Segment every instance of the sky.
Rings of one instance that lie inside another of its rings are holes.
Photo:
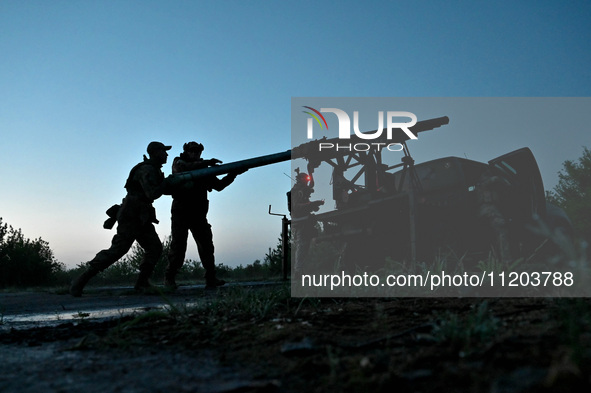
[[[100,250],[108,247],[114,232],[102,228],[106,210],[125,196],[124,184],[130,169],[140,160],[153,139],[173,146],[163,172],[170,175],[172,158],[181,153],[184,142],[195,141],[205,144],[203,156],[229,162],[288,150],[291,146],[291,97],[591,97],[591,3],[587,1],[337,1],[90,1],[55,1],[0,0],[0,218],[31,238],[41,238],[49,243],[57,260],[71,267],[89,260]],[[292,185],[289,161],[247,171],[224,191],[210,193],[210,222],[213,228],[217,262],[232,266],[262,260],[270,247],[276,247],[281,229],[281,218],[268,215],[269,204],[276,213],[287,213],[286,193]],[[532,144],[547,190],[556,185],[563,161],[580,157],[584,146],[591,146],[590,132],[582,127],[539,132],[525,128],[500,127],[494,140],[483,143],[489,135],[479,128],[455,130],[451,116],[449,127],[435,138],[422,138],[409,147],[418,151],[417,161],[459,154],[483,162],[514,149]],[[154,202],[160,223],[155,227],[162,240],[170,234],[170,198],[165,196]],[[198,260],[195,244],[190,241],[187,257]],[[588,101],[582,100],[582,113],[590,113]]]

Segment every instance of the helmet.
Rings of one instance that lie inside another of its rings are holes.
[[[183,150],[186,152],[192,151],[195,152],[201,152],[204,150],[204,146],[201,144],[193,141],[191,142],[185,143],[183,146]]]
[[[303,173],[298,173],[296,176],[296,180],[299,184],[301,182],[307,184],[311,179],[309,175],[306,173],[301,172]]]

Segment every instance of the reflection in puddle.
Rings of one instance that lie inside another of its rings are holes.
[[[117,318],[157,310],[166,312],[172,309],[185,310],[196,307],[203,302],[217,296],[215,292],[202,292],[203,285],[184,286],[176,294],[176,298],[164,298],[160,300],[153,299],[148,301],[144,299],[131,296],[95,298],[103,304],[79,304],[74,301],[66,304],[59,299],[39,307],[32,308],[42,312],[34,313],[32,309],[22,312],[14,308],[5,311],[0,303],[0,332],[5,332],[14,329],[27,329],[39,327],[57,326],[66,323],[76,323],[84,321],[99,321],[111,318]],[[280,284],[276,282],[244,282],[240,283],[231,283],[223,288],[241,287],[246,288],[273,286]],[[94,289],[97,293],[106,291],[125,290],[124,286],[123,287],[109,288]],[[24,310],[28,308],[25,302]],[[106,298],[108,304],[103,303]]]
[[[78,311],[76,314],[71,311],[67,311],[48,313],[41,313],[27,314],[4,316],[1,320],[0,327],[0,331],[7,331],[11,329],[27,329],[36,327],[51,326],[56,326],[63,323],[86,321],[98,321],[113,318],[118,318],[126,316],[154,310],[170,311],[172,306],[165,304],[154,305],[137,307],[111,308],[87,311]],[[183,307],[195,307],[199,302],[192,302],[190,303],[183,303]]]

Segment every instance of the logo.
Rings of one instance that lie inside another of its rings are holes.
[[[322,113],[332,113],[337,116],[338,124],[338,138],[341,140],[349,140],[353,134],[360,139],[367,140],[374,140],[381,137],[385,131],[387,140],[392,142],[393,136],[393,130],[398,129],[402,131],[410,139],[418,139],[416,135],[411,132],[409,128],[413,126],[417,123],[417,118],[415,114],[405,111],[386,111],[386,127],[384,127],[384,111],[378,111],[378,126],[375,132],[371,133],[365,133],[360,131],[359,126],[359,111],[353,111],[353,130],[354,134],[351,133],[351,120],[348,114],[343,110],[336,108],[321,108],[318,110],[308,106],[302,106],[310,111],[302,111],[313,117],[307,119],[307,139],[313,139],[314,131],[314,119],[319,124],[321,129],[323,129],[323,122],[328,131],[328,125],[326,120]],[[358,143],[346,145],[335,144],[326,142],[319,144],[319,151],[326,149],[365,151],[367,151],[371,148],[369,143]],[[391,151],[401,151],[403,146],[399,143],[370,143],[379,150],[383,147],[387,147]],[[395,120],[406,118],[411,120],[405,122],[395,121]],[[391,148],[396,145],[396,149]]]
[[[326,120],[322,114],[320,112],[313,108],[308,106],[303,107],[311,110],[315,113],[311,113],[307,111],[303,111],[303,112],[312,116],[317,121],[321,128],[322,128],[322,124],[318,118],[315,114],[317,114],[323,121],[326,126],[326,127],[328,131],[328,126]],[[313,137],[313,132],[312,127],[313,129],[313,124],[312,119],[308,119],[308,139],[312,139]]]

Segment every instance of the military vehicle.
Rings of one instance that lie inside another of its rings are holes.
[[[332,192],[336,209],[306,218],[322,223],[316,242],[323,240],[337,240],[343,243],[343,264],[348,267],[381,264],[386,256],[398,260],[433,260],[433,256],[448,252],[477,259],[492,253],[499,257],[498,232],[505,231],[512,257],[529,256],[547,240],[541,232],[559,230],[572,237],[572,225],[563,210],[546,202],[542,179],[535,159],[529,148],[521,148],[485,163],[458,157],[446,157],[415,164],[406,143],[408,136],[401,133],[396,140],[385,140],[385,135],[371,144],[363,144],[361,151],[343,149],[322,153],[316,153],[317,140],[293,149],[309,161],[308,171],[312,173],[323,161],[332,166]],[[497,228],[498,220],[491,224],[491,218],[483,217],[481,192],[485,178],[500,178],[504,184],[497,192],[496,207],[503,221],[502,228]],[[404,155],[399,164],[388,166],[382,160],[385,143],[398,142]],[[410,129],[414,134],[435,129],[450,123],[447,116],[419,122]],[[321,140],[325,146],[338,141],[334,140]],[[363,141],[352,136],[353,143]]]
[[[507,185],[499,194],[498,208],[504,219],[512,254],[516,256],[531,253],[545,241],[534,229],[542,224],[554,229],[561,228],[567,235],[572,233],[570,222],[562,210],[546,201],[542,180],[535,158],[528,148],[519,149],[485,163],[457,157],[445,157],[418,164],[414,162],[406,143],[409,138],[404,132],[387,141],[385,132],[381,137],[364,144],[362,149],[335,149],[321,152],[318,146],[339,143],[338,138],[314,140],[284,152],[188,172],[171,175],[173,184],[203,177],[228,173],[299,158],[307,160],[307,170],[312,178],[315,169],[325,162],[332,167],[332,197],[335,203],[334,210],[291,221],[295,224],[308,219],[318,223],[321,228],[316,241],[336,241],[342,245],[343,263],[353,266],[379,264],[388,256],[396,260],[427,260],[442,251],[451,251],[463,255],[481,255],[495,251],[495,232],[479,212],[479,190],[484,173],[501,178]],[[418,122],[410,130],[414,134],[436,129],[449,123],[447,116]],[[403,155],[400,163],[389,166],[382,161],[382,154],[389,154],[386,145],[397,144]],[[350,141],[352,145],[368,141],[352,134]]]

